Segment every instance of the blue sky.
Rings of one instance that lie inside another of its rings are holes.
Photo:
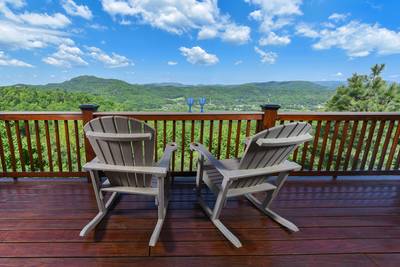
[[[317,0],[153,0],[103,0],[99,1],[67,0],[28,1],[22,0],[0,0],[0,84],[28,83],[37,84],[63,81],[79,75],[95,75],[101,77],[122,79],[132,83],[175,82],[190,84],[209,84],[222,83],[227,84],[279,80],[309,80],[313,81],[332,80],[344,80],[354,72],[367,73],[374,63],[386,63],[385,79],[400,81],[400,21],[398,15],[400,1],[356,0],[349,1]]]

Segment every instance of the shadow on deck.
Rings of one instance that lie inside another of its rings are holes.
[[[375,181],[289,181],[284,187],[274,205],[275,210],[301,227],[299,233],[291,234],[257,211],[244,199],[232,199],[224,210],[222,219],[243,242],[243,247],[237,250],[215,229],[196,203],[192,183],[180,180],[175,183],[166,222],[156,247],[148,248],[148,242],[156,220],[156,210],[153,199],[141,196],[122,196],[120,201],[94,234],[84,238],[79,237],[79,230],[97,213],[91,185],[82,180],[65,179],[61,180],[36,180],[6,181],[0,182],[0,266],[125,266],[130,265],[169,266],[325,266],[398,266],[400,259],[400,182],[395,180]],[[212,194],[206,198],[212,200]]]

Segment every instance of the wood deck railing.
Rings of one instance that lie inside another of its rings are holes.
[[[240,156],[244,149],[244,137],[252,135],[258,131],[279,124],[295,121],[307,121],[313,126],[315,139],[301,146],[294,152],[292,159],[301,164],[304,168],[296,175],[328,175],[332,176],[345,175],[399,175],[400,153],[399,137],[400,133],[400,113],[364,113],[290,112],[278,112],[279,106],[267,105],[259,112],[218,112],[196,113],[124,112],[96,112],[98,106],[82,105],[82,112],[0,112],[0,177],[73,177],[86,175],[82,170],[82,164],[95,156],[83,134],[83,124],[93,118],[110,115],[128,116],[145,121],[157,130],[155,156],[157,160],[161,155],[166,143],[173,141],[178,142],[179,148],[172,159],[172,169],[176,175],[192,175],[196,167],[196,156],[188,148],[190,142],[200,142],[206,145],[215,156],[221,159]]]

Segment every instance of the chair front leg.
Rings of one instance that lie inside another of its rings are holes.
[[[166,191],[169,191],[165,187],[166,182],[166,178],[159,177],[157,182],[158,186],[158,193],[157,197],[158,201],[158,218],[157,223],[154,229],[149,242],[149,246],[155,246],[156,243],[158,239],[165,219],[167,207],[169,202],[166,196]]]
[[[109,208],[115,200],[118,194],[116,192],[112,193],[112,194],[106,204],[104,202],[104,198],[101,191],[101,182],[99,176],[99,172],[97,171],[90,171],[90,175],[94,191],[97,204],[99,211],[97,215],[81,230],[80,235],[81,237],[85,236],[98,225],[107,213],[107,212]]]
[[[197,196],[199,196],[201,195],[201,191],[203,182],[203,174],[204,160],[204,156],[201,154],[199,159],[198,160],[197,172],[196,177],[196,192]]]

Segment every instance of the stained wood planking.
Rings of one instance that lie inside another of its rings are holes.
[[[201,257],[120,257],[106,258],[102,257],[94,258],[42,258],[0,259],[0,263],[9,266],[58,266],[85,266],[89,267],[94,266],[141,266],[150,265],[156,267],[169,267],[186,266],[201,267],[205,266],[214,267],[226,266],[228,263],[231,267],[254,266],[259,266],[263,267],[272,266],[289,266],[293,267],[306,266],[336,266],[365,267],[376,266],[372,260],[365,255],[357,254],[350,255],[348,254],[338,254],[336,255],[290,255],[268,256],[227,256],[209,257],[205,256]],[[386,257],[384,263],[394,263]],[[379,259],[383,259],[383,255],[379,255]]]
[[[295,234],[290,234],[254,209],[245,201],[238,199],[228,202],[223,219],[243,241],[244,248],[234,249],[217,231],[195,203],[191,184],[177,182],[172,192],[170,209],[158,245],[150,251],[147,241],[156,220],[155,212],[147,207],[155,204],[143,197],[123,196],[115,209],[97,231],[86,238],[77,236],[80,229],[96,212],[95,207],[86,209],[71,205],[77,203],[89,207],[94,201],[89,183],[74,181],[54,182],[47,180],[36,182],[0,183],[0,203],[10,203],[13,207],[9,209],[0,209],[0,265],[13,266],[30,266],[113,265],[118,266],[150,264],[154,266],[247,266],[331,266],[396,266],[400,248],[400,209],[398,202],[400,187],[400,181],[337,181],[333,182],[313,181],[289,181],[278,196],[276,206],[280,213],[296,222],[302,230]]]

